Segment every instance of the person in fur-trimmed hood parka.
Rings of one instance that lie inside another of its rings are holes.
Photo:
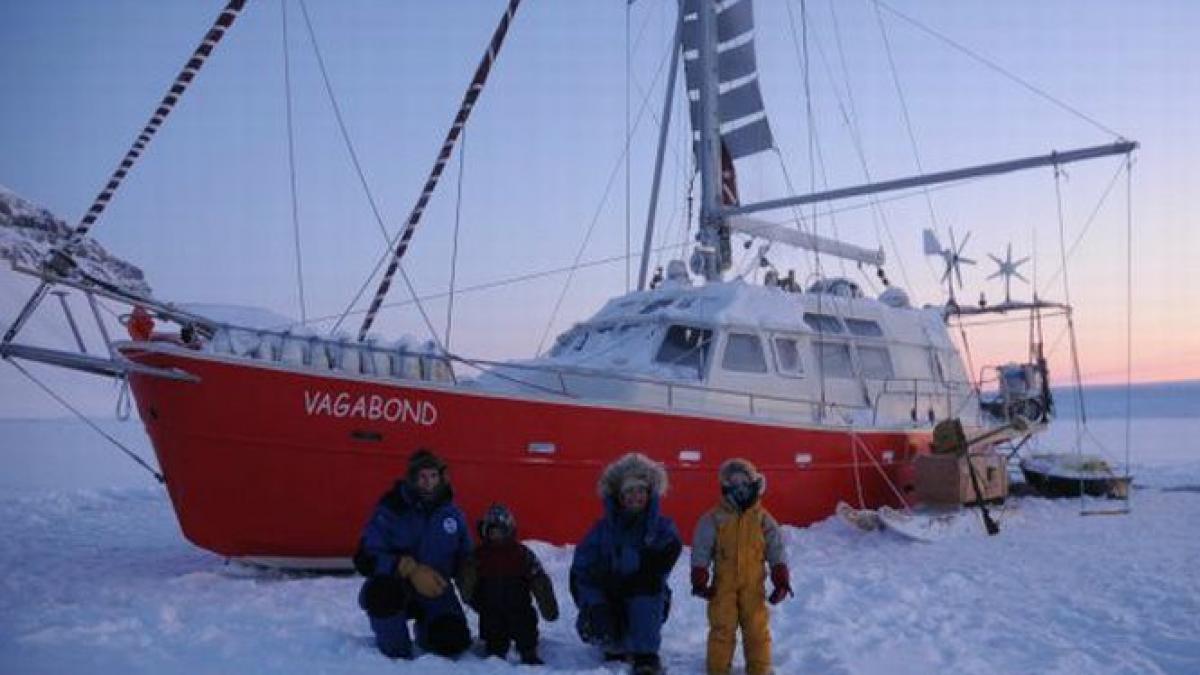
[[[670,594],[666,581],[682,550],[682,541],[672,520],[660,513],[660,502],[667,490],[667,475],[664,466],[639,453],[630,453],[609,464],[600,477],[598,491],[604,505],[604,514],[576,548],[570,574],[571,594],[579,610],[577,629],[584,642],[600,646],[607,660],[630,660],[635,675],[654,675],[663,671],[658,655],[661,642],[661,630],[669,612]]]

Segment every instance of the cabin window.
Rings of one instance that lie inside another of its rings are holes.
[[[857,336],[872,337],[882,337],[884,333],[880,325],[876,321],[860,319],[848,318],[844,320],[850,333]]]
[[[656,363],[693,369],[698,379],[701,375],[708,356],[708,351],[713,331],[709,330],[679,325],[673,325],[668,330],[655,358]]]
[[[894,371],[889,352],[886,348],[860,345],[857,350],[863,377],[870,379],[890,379],[894,377]]]
[[[799,350],[799,345],[796,339],[784,337],[775,337],[773,341],[778,371],[782,374],[792,376],[803,376],[803,368]]]
[[[848,378],[853,378],[853,371],[850,354],[849,345],[845,343],[817,341],[814,344],[823,377]]]
[[[845,332],[841,323],[837,317],[830,315],[814,313],[805,313],[803,317],[806,324],[815,331],[825,333],[835,333],[839,334]]]
[[[935,350],[931,350],[929,353],[931,366],[937,381],[948,381],[947,373],[941,355]]]
[[[648,304],[640,310],[640,314],[649,314],[671,305],[674,300],[672,299],[659,299]]]
[[[722,366],[725,370],[756,373],[766,373],[768,369],[760,340],[758,336],[752,334],[738,333],[729,333],[722,361]]]

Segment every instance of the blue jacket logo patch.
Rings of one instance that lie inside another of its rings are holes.
[[[448,534],[456,534],[458,527],[457,521],[452,517],[446,517],[443,522],[443,527],[444,531]]]

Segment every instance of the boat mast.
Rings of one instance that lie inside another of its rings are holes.
[[[691,260],[692,271],[702,276],[709,282],[720,281],[723,271],[731,265],[727,254],[721,247],[721,231],[724,226],[724,216],[721,203],[720,136],[718,103],[717,14],[715,0],[700,0],[695,4],[698,10],[699,94],[699,113],[696,126],[700,136],[697,156],[701,177],[701,207],[696,247]]]

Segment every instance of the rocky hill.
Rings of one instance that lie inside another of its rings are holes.
[[[51,248],[66,241],[73,228],[49,211],[26,200],[0,184],[0,258],[22,267],[36,268]],[[141,269],[111,254],[95,241],[87,237],[75,253],[75,260],[88,274],[139,295],[151,295],[151,290]]]

